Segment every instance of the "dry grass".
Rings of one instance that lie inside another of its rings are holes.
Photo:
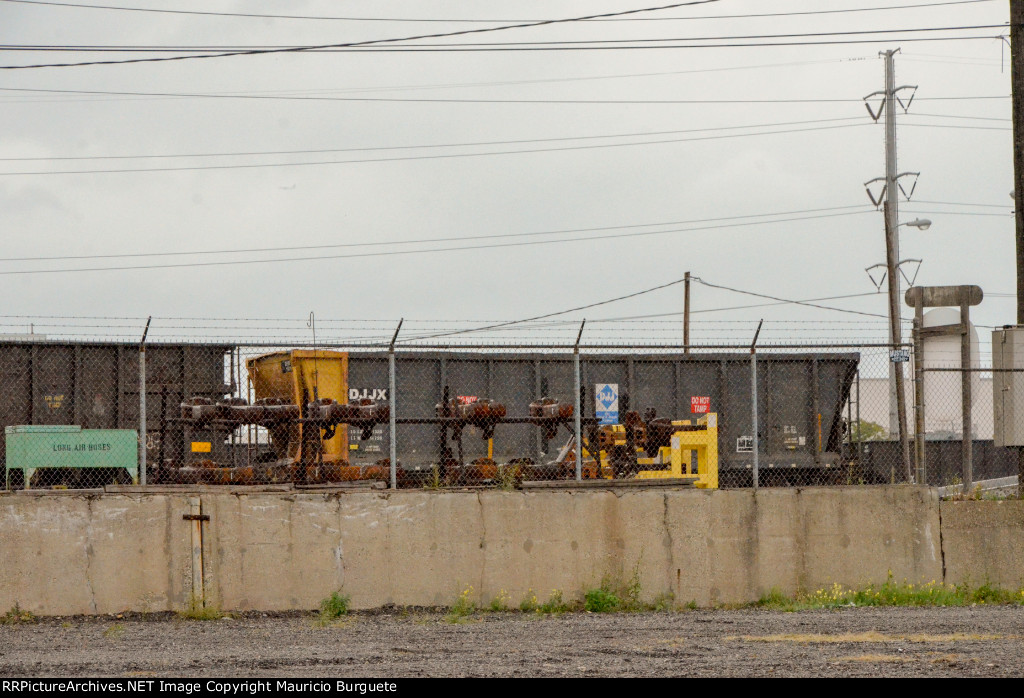
[[[728,637],[727,640],[741,640],[745,642],[824,644],[887,643],[903,642],[916,643],[938,643],[976,641],[984,642],[1007,639],[1005,635],[994,635],[956,633],[943,635],[930,634],[886,635],[876,631],[868,631],[859,633],[827,634],[782,634],[759,636]]]
[[[913,657],[902,655],[866,654],[862,655],[856,655],[836,658],[834,661],[839,662],[879,663],[908,663],[918,661]]]

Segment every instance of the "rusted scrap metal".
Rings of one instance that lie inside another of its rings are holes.
[[[449,425],[454,431],[456,438],[460,438],[462,429],[466,426],[473,426],[480,429],[484,440],[493,438],[495,426],[506,418],[507,412],[505,405],[490,399],[485,398],[466,403],[456,399],[440,403],[435,406],[435,412],[439,418],[450,421]]]
[[[298,406],[278,398],[262,398],[251,404],[241,398],[228,398],[217,401],[204,397],[191,397],[180,404],[180,419],[202,426],[217,424],[228,426],[255,425],[260,426],[268,426],[299,419],[301,415]]]
[[[325,431],[324,438],[332,438],[337,425],[344,424],[361,429],[360,439],[365,441],[370,438],[375,427],[388,421],[390,417],[390,407],[385,403],[377,402],[369,399],[353,400],[346,404],[341,404],[331,399],[322,399],[307,404],[306,417],[302,422],[318,425]]]
[[[530,421],[543,429],[543,439],[552,440],[556,438],[559,426],[563,424],[568,425],[574,414],[574,404],[566,403],[548,397],[544,397],[529,404]]]

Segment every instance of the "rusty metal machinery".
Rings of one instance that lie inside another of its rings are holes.
[[[375,426],[388,422],[390,411],[388,405],[365,399],[342,404],[325,397],[302,407],[279,398],[260,398],[251,405],[241,398],[228,398],[216,401],[203,397],[195,397],[181,403],[179,421],[195,429],[223,435],[243,426],[265,427],[271,435],[271,443],[275,458],[272,462],[242,466],[228,465],[204,458],[171,469],[164,478],[174,481],[198,481],[214,484],[253,484],[271,482],[290,482],[310,483],[361,480],[387,480],[390,464],[382,463],[354,466],[341,459],[325,460],[323,444],[334,437],[339,426],[344,425],[360,428],[363,440],[368,439]],[[208,450],[209,442],[193,441],[189,446],[192,453]],[[301,448],[295,448],[295,438],[304,440]],[[299,453],[301,458],[292,457],[290,453]]]

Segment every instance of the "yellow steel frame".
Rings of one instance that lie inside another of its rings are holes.
[[[694,431],[678,431],[671,436],[671,447],[662,447],[658,460],[662,463],[668,462],[670,467],[666,469],[641,471],[636,475],[637,479],[664,479],[689,477],[693,476],[691,464],[693,452],[697,454],[697,477],[696,488],[717,489],[719,460],[718,447],[718,426],[717,413],[710,413],[697,420],[697,425],[706,428]],[[690,426],[691,420],[672,422],[677,426]]]

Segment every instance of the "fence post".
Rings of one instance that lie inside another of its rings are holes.
[[[575,470],[575,478],[578,483],[582,480],[582,460],[583,456],[582,431],[582,408],[581,375],[579,346],[585,324],[585,318],[581,324],[574,348],[575,405],[575,443],[576,447]]]
[[[395,346],[404,318],[399,321],[389,347],[389,426],[390,430],[389,439],[389,453],[390,489],[397,489],[397,440],[396,417],[396,373]]]
[[[140,447],[139,470],[139,485],[146,486],[147,482],[147,472],[148,440],[147,429],[146,384],[146,363],[145,344],[152,317],[149,315],[139,346],[139,382],[140,386],[139,397],[139,439]]]
[[[758,398],[756,344],[763,322],[763,318],[759,324],[750,348],[751,360],[751,383],[752,407],[753,452],[752,485],[754,490],[757,490],[759,486],[759,473]]]
[[[971,367],[971,343],[969,313],[969,295],[961,289],[960,298],[961,370],[962,410],[962,463],[963,493],[967,496],[973,488],[973,443]]]
[[[916,478],[917,484],[927,485],[926,444],[925,438],[926,432],[924,390],[923,346],[921,332],[923,325],[922,306],[918,303],[913,324],[913,340],[915,383],[915,438]]]

